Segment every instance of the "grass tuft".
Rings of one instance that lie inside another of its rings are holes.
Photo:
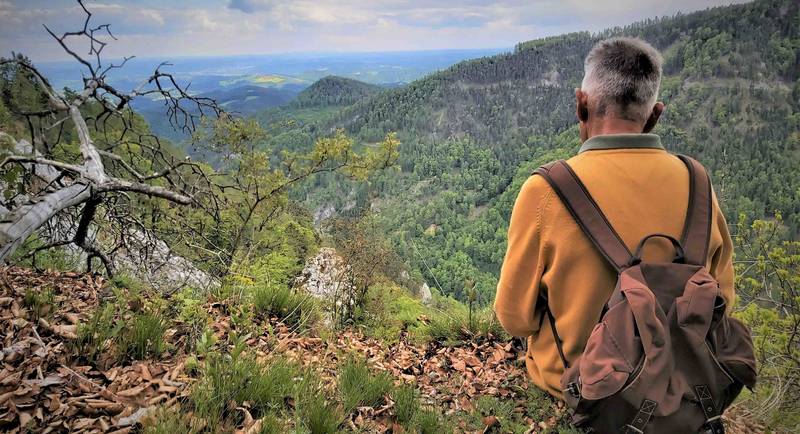
[[[297,420],[296,425],[306,430],[311,434],[331,434],[339,432],[339,427],[344,419],[341,409],[332,400],[326,399],[327,395],[319,378],[311,372],[306,372],[302,380],[297,386],[295,393],[296,404],[295,415]]]
[[[443,343],[447,345],[473,341],[477,338],[483,338],[491,335],[502,340],[509,338],[492,311],[488,308],[477,311],[470,315],[468,309],[456,308],[451,308],[433,315],[430,319],[427,330],[429,338],[434,341]]]
[[[412,425],[419,434],[439,434],[454,431],[450,428],[449,430],[445,421],[443,421],[439,414],[432,409],[426,408],[417,412],[414,417]]]
[[[166,330],[166,325],[160,316],[148,313],[142,314],[135,314],[129,326],[121,335],[117,343],[119,351],[121,355],[127,355],[139,360],[147,358],[148,356],[157,357],[163,353],[166,347],[164,339],[164,333]]]
[[[395,414],[397,422],[407,427],[412,421],[417,413],[420,409],[419,395],[415,387],[408,385],[402,385],[394,390],[392,393],[392,398],[394,402]]]
[[[141,434],[163,434],[194,433],[198,431],[191,426],[189,418],[183,414],[173,409],[162,409],[157,410],[155,415],[147,417],[143,422]]]
[[[387,372],[372,373],[363,360],[348,359],[340,369],[339,378],[339,389],[341,393],[345,412],[348,413],[357,407],[364,406],[374,407],[380,405],[383,401],[385,396],[392,388],[392,378]]]
[[[309,295],[296,292],[284,285],[266,285],[255,287],[251,293],[256,314],[268,317],[274,316],[291,327],[304,328],[313,324],[319,317],[319,310],[316,301]]]
[[[285,399],[291,395],[293,388],[293,380],[297,375],[299,370],[294,364],[283,359],[276,359],[268,365],[263,365],[251,357],[242,353],[244,346],[243,340],[235,343],[234,350],[228,355],[210,354],[202,370],[202,376],[192,391],[191,396],[198,414],[213,428],[218,429],[226,425],[235,426],[241,413],[231,410],[248,402],[252,415],[257,418],[274,411],[279,411],[283,408]]]
[[[47,288],[37,291],[32,288],[27,288],[23,299],[23,306],[30,310],[32,319],[36,321],[50,313],[54,308],[55,298],[55,294],[52,288],[47,287]]]

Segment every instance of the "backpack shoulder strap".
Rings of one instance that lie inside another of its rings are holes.
[[[535,169],[534,173],[543,177],[557,194],[578,225],[610,265],[619,273],[628,266],[633,257],[630,251],[621,238],[611,225],[584,185],[574,172],[563,159]]]
[[[681,244],[684,249],[686,262],[695,265],[705,266],[709,247],[712,216],[712,188],[710,178],[704,167],[697,161],[685,155],[676,155],[682,160],[689,170],[689,199],[684,227],[681,239]]]

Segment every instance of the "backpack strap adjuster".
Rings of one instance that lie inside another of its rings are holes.
[[[704,432],[711,434],[724,434],[725,430],[721,420],[721,415],[716,410],[713,398],[707,385],[695,385],[694,390],[700,406],[706,418],[706,420],[703,426]]]
[[[623,427],[623,433],[630,434],[643,434],[646,426],[650,420],[658,404],[654,401],[648,399],[644,399],[637,413],[634,417],[632,421]]]
[[[577,398],[575,399],[580,398],[581,394],[581,386],[579,380],[577,381],[572,381],[567,384],[567,388],[563,391],[569,393],[572,397]]]

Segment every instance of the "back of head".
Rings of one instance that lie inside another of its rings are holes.
[[[588,94],[594,103],[592,108],[597,115],[604,116],[608,115],[639,122],[647,119],[656,101],[662,74],[662,57],[656,49],[646,42],[638,38],[618,37],[600,41],[595,45],[586,58],[584,63],[585,73],[581,89]]]

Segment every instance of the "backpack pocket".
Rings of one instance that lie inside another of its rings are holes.
[[[625,302],[621,302],[610,308],[601,322],[594,327],[586,346],[579,367],[582,397],[589,400],[596,400],[605,398],[618,392],[630,382],[635,373],[640,369],[644,356],[641,340],[636,332],[635,321],[629,305]]]
[[[714,330],[711,336],[711,342],[715,351],[715,356],[730,377],[750,389],[755,387],[757,374],[755,358],[752,340],[749,331],[744,324],[735,318],[726,316]]]

